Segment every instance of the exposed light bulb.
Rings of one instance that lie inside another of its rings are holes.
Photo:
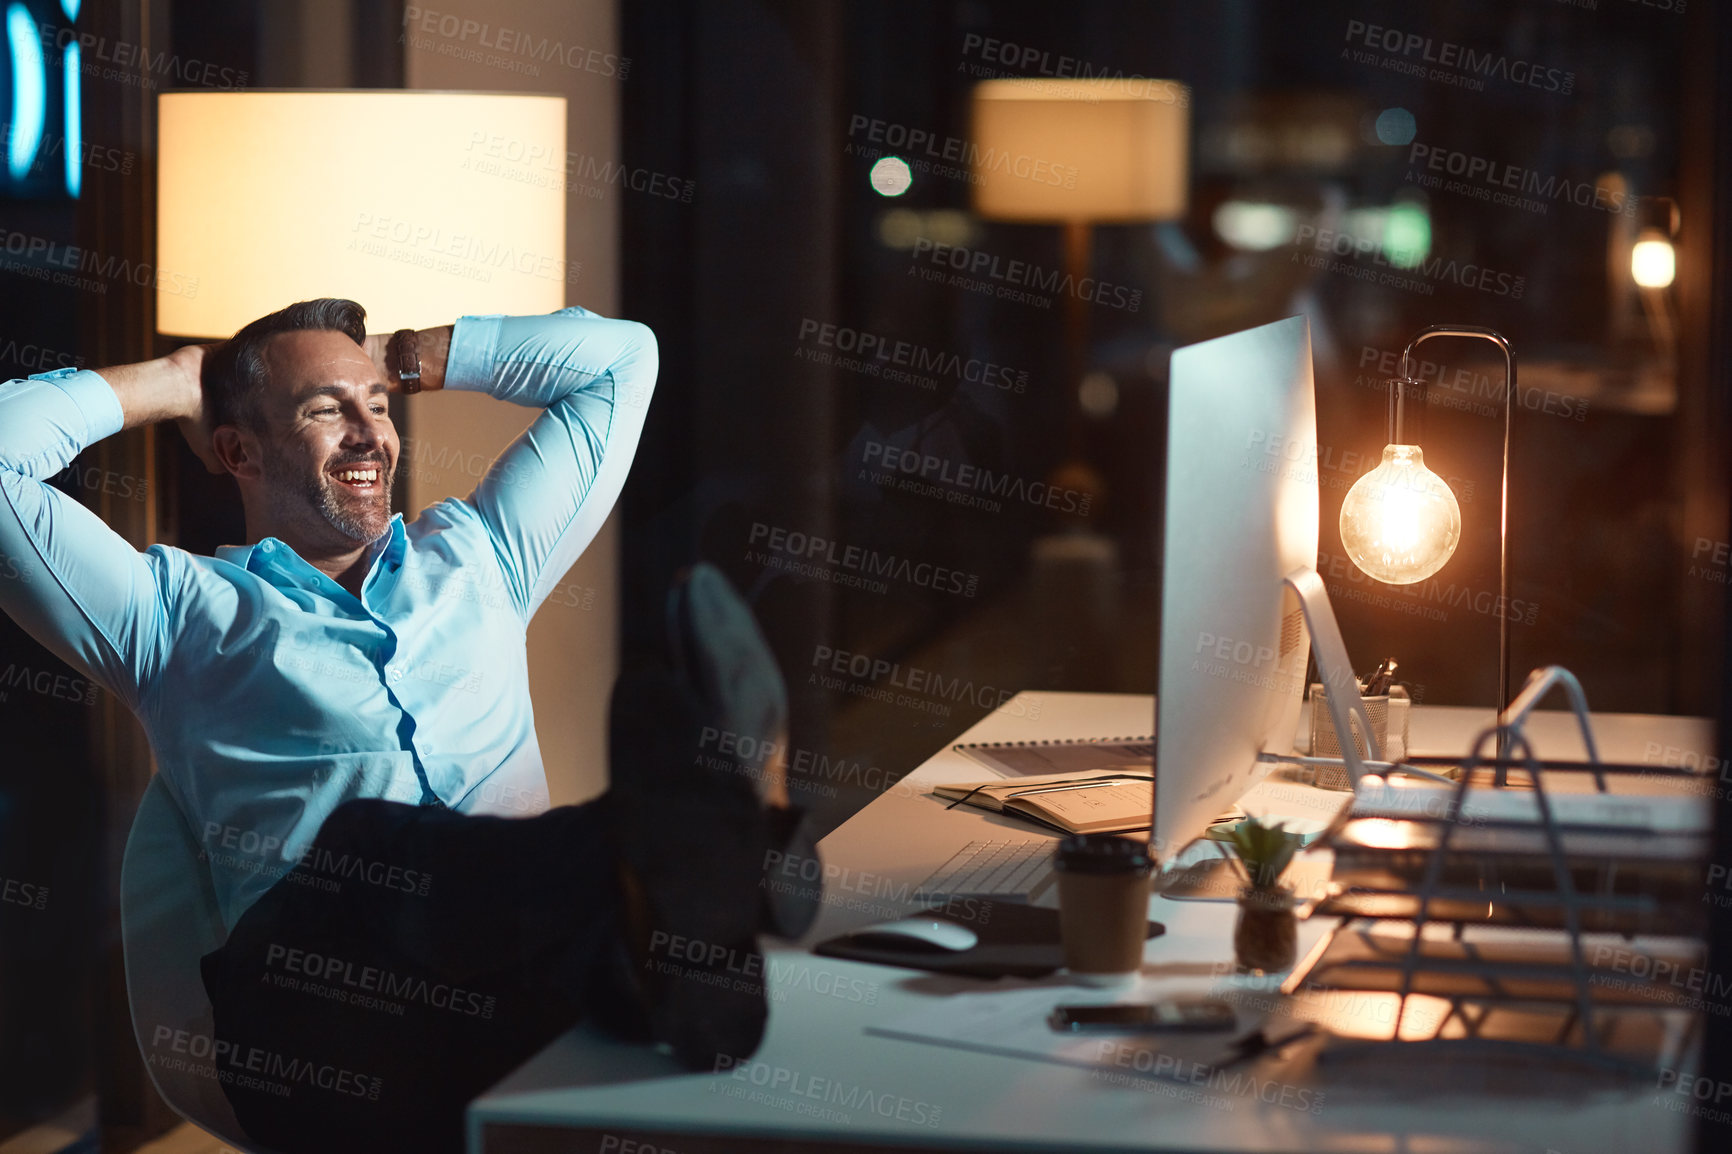
[[[1434,574],[1450,559],[1460,539],[1461,521],[1458,500],[1445,482],[1425,466],[1421,449],[1415,445],[1386,445],[1380,464],[1353,484],[1342,505],[1339,524],[1342,543],[1348,555],[1360,569],[1378,581],[1398,585],[1416,583]]]

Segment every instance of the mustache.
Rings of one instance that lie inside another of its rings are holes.
[[[327,465],[327,471],[369,465],[376,465],[383,471],[389,472],[391,467],[385,458],[371,455],[349,459],[334,460]]]

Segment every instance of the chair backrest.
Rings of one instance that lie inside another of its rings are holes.
[[[213,1071],[213,1015],[200,973],[200,957],[222,946],[227,934],[200,847],[179,806],[159,775],[148,783],[125,847],[120,882],[122,945],[133,1029],[150,1077],[160,1095],[176,1113],[243,1151],[256,1150],[247,1140]]]

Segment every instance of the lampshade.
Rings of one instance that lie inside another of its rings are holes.
[[[565,99],[554,96],[442,92],[281,90],[164,93],[159,99],[157,328],[162,333],[204,338],[226,337],[248,322],[298,300],[335,296],[356,300],[367,309],[370,332],[438,325],[467,313],[533,314],[564,307],[567,283],[579,272],[565,262]]]
[[[1176,217],[1185,209],[1188,176],[1189,90],[1177,82],[1140,79],[1055,80],[1005,79],[981,82],[974,90],[971,163],[975,211],[984,218],[1017,221],[1134,221]]]

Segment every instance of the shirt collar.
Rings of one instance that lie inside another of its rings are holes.
[[[216,558],[256,573],[261,573],[271,568],[270,561],[279,556],[300,557],[289,545],[274,537],[267,537],[254,544],[219,546],[215,552]],[[369,544],[368,567],[370,573],[382,554],[390,564],[401,564],[406,548],[406,536],[401,513],[393,514],[386,532]]]
[[[370,545],[369,572],[382,554],[390,564],[401,564],[406,550],[406,534],[401,513],[393,514],[386,533],[377,539]]]

